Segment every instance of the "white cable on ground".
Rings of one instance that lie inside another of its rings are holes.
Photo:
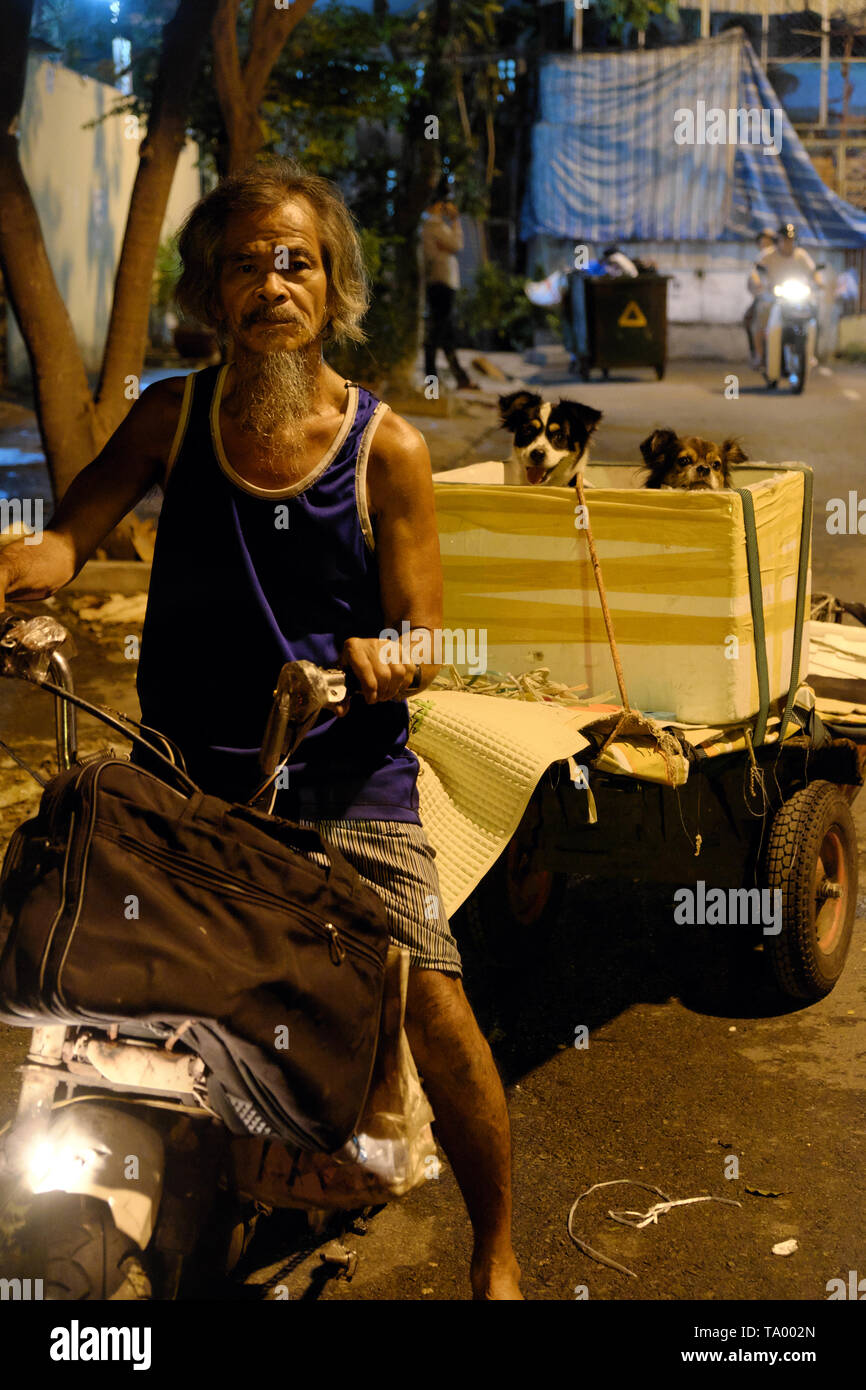
[[[643,1213],[632,1211],[608,1212],[608,1216],[619,1223],[641,1229],[650,1224],[657,1224],[658,1216],[669,1211],[674,1207],[709,1201],[718,1202],[739,1207],[743,1204],[737,1200],[705,1195],[684,1199],[671,1199],[658,1188],[636,1180],[618,1179],[594,1184],[578,1196],[570,1210],[567,1223],[568,1234],[578,1249],[592,1259],[629,1277],[638,1277],[633,1271],[595,1250],[575,1235],[572,1223],[577,1206],[589,1194],[599,1189],[616,1185],[634,1185],[655,1194],[662,1199]]]

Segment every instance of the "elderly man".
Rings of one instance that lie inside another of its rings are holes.
[[[323,362],[322,344],[361,337],[368,292],[357,231],[336,187],[286,161],[270,161],[222,182],[194,208],[181,234],[180,306],[217,330],[230,352],[229,364],[158,382],[145,391],[102,451],[71,485],[38,547],[12,544],[0,558],[0,593],[13,600],[45,598],[71,580],[103,538],[155,483],[164,491],[138,675],[143,720],[175,738],[202,789],[236,800],[251,794],[257,780],[256,757],[277,673],[285,660],[301,658],[354,671],[361,692],[341,715],[325,715],[297,752],[274,812],[317,825],[380,894],[386,905],[393,939],[411,953],[406,1029],[475,1232],[470,1280],[475,1299],[519,1299],[519,1273],[511,1245],[510,1134],[504,1094],[495,1064],[462,989],[460,956],[444,914],[432,852],[419,820],[415,757],[408,748],[408,691],[424,689],[439,668],[394,660],[386,629],[434,630],[441,624],[441,574],[428,449],[418,430]]]

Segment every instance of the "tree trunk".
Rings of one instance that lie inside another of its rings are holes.
[[[184,133],[186,105],[208,24],[210,7],[206,0],[181,0],[174,18],[165,28],[150,124],[140,155],[140,163],[129,210],[99,388],[99,404],[95,405],[73,327],[52,271],[35,206],[20,165],[15,125],[23,98],[32,3],[0,0],[0,27],[7,38],[0,61],[0,197],[5,211],[0,226],[0,259],[9,298],[19,324],[31,364],[36,411],[55,501],[59,500],[77,473],[93,459],[130,407],[123,381],[129,374],[140,378],[144,359],[153,271],[159,235]]]
[[[163,222],[177,163],[186,139],[186,121],[190,97],[211,17],[210,0],[181,0],[174,17],[164,26],[160,60],[145,137],[141,149],[116,276],[112,307],[96,401],[98,429],[103,443],[112,434],[130,408],[125,386],[128,375],[140,377],[147,346],[148,316],[152,290],[153,272]]]
[[[451,0],[436,0],[433,14],[431,44],[426,58],[423,86],[410,103],[404,141],[399,183],[395,195],[395,230],[402,240],[395,259],[395,297],[397,302],[416,307],[410,311],[414,321],[408,326],[406,355],[389,372],[388,388],[393,394],[412,395],[418,352],[421,278],[418,261],[418,231],[422,212],[429,203],[442,169],[439,141],[424,138],[425,118],[430,115],[442,116],[450,79],[442,54],[451,26]]]
[[[238,46],[237,25],[240,0],[220,0],[212,25],[214,81],[229,141],[228,174],[238,173],[252,163],[263,143],[263,133],[258,113],[274,66],[289,36],[313,6],[314,0],[296,0],[287,8],[277,8],[273,0],[256,0],[251,23],[248,54],[242,68]]]
[[[36,210],[20,164],[16,126],[25,88],[32,3],[0,0],[0,28],[6,36],[0,57],[0,204],[4,208],[0,224],[0,259],[8,300],[18,321],[31,364],[36,413],[56,497],[94,454],[95,424],[93,403],[83,362],[70,319],[49,263]]]

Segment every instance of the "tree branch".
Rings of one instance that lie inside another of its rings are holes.
[[[244,87],[249,107],[256,111],[262,99],[274,65],[290,35],[312,8],[314,0],[295,0],[289,9],[277,10],[269,0],[257,0],[250,49],[244,69]],[[255,18],[261,9],[264,15],[256,31]]]

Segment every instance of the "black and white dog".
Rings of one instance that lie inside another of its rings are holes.
[[[539,395],[523,389],[499,398],[500,417],[503,425],[514,437],[512,452],[505,464],[504,483],[513,485],[573,486],[578,473],[582,473],[588,460],[590,440],[602,417],[602,413],[577,401],[562,399],[556,404],[545,400]]]

